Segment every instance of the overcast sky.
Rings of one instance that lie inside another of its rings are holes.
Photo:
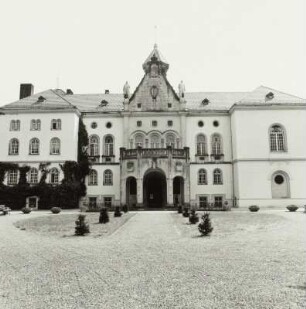
[[[306,98],[306,0],[190,0],[186,1],[106,0],[0,0],[0,35],[1,41],[0,56],[0,106],[18,99],[20,83],[28,82],[34,84],[34,93],[53,88],[70,88],[76,93],[102,93],[106,88],[114,93],[121,92],[125,81],[129,81],[133,91],[143,76],[142,64],[153,48],[156,36],[159,49],[170,65],[167,77],[176,90],[180,80],[184,80],[187,91],[250,91],[260,85],[267,86]],[[153,28],[157,24],[157,35]]]

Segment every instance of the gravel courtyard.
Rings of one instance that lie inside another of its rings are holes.
[[[29,217],[16,212],[6,216],[0,216],[0,309],[89,308],[205,308],[213,309],[230,308],[305,308],[306,300],[305,269],[306,263],[306,215],[301,211],[290,213],[283,210],[263,210],[257,213],[239,210],[228,212],[212,212],[211,217],[214,230],[210,237],[200,237],[196,226],[186,224],[187,220],[177,213],[164,211],[138,212],[109,236],[103,237],[63,237],[36,233],[16,228],[12,223]],[[29,214],[31,218],[51,215],[43,212]]]

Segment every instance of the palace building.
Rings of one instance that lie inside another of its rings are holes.
[[[193,206],[202,207],[209,204],[217,208],[223,206],[225,202],[234,207],[246,207],[254,204],[268,207],[306,204],[306,100],[280,91],[261,86],[250,92],[186,92],[183,81],[175,90],[167,78],[168,65],[156,45],[143,64],[144,76],[133,92],[126,81],[121,94],[114,94],[107,91],[101,94],[75,94],[70,90],[50,89],[34,95],[32,84],[20,84],[20,100],[3,106],[0,110],[0,126],[1,134],[0,161],[29,165],[28,182],[34,184],[38,182],[40,176],[39,163],[51,162],[47,182],[57,185],[63,177],[59,164],[69,160],[77,160],[79,118],[82,117],[89,136],[88,154],[92,165],[87,181],[87,196],[83,199],[93,207],[103,204],[107,206],[126,205],[144,208],[170,207],[183,203]],[[8,185],[17,184],[18,172],[13,170],[8,172],[5,180]],[[34,198],[31,205],[38,206]]]

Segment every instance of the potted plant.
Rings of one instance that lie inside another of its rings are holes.
[[[250,207],[249,205],[249,210],[252,212],[256,212],[260,209],[259,206],[255,205],[251,205]]]
[[[195,210],[193,209],[192,209],[190,214],[189,216],[189,220],[190,224],[195,224],[199,222],[199,218]]]
[[[29,207],[24,207],[21,209],[24,214],[28,214],[31,213],[32,209]]]
[[[295,212],[299,207],[295,205],[290,205],[286,207],[289,211],[290,212]]]
[[[52,206],[51,211],[53,214],[57,214],[61,212],[61,208],[59,207],[53,207]]]

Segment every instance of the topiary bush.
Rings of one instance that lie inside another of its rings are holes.
[[[28,214],[31,213],[32,209],[28,207],[24,207],[21,209],[24,214]]]
[[[57,214],[61,212],[61,208],[59,207],[53,207],[52,206],[51,211],[53,214]]]
[[[199,223],[198,228],[198,229],[201,234],[201,236],[208,236],[213,230],[213,228],[211,224],[210,217],[209,218],[210,214],[208,212],[204,212],[203,216],[201,217],[202,221]]]
[[[99,223],[105,224],[109,222],[109,217],[107,208],[101,208],[100,213],[99,219]]]
[[[183,214],[182,212],[183,217],[189,217],[189,211],[188,207],[184,207]]]
[[[120,208],[121,207],[117,206],[116,205],[114,213],[114,217],[121,217],[122,215],[121,210],[120,212]]]
[[[290,212],[295,212],[299,207],[295,205],[290,205],[286,207]]]
[[[250,207],[249,205],[249,210],[252,212],[256,212],[260,209],[259,206],[255,205],[251,205]]]
[[[191,212],[189,216],[189,220],[190,224],[195,224],[199,222],[199,218],[195,210],[193,210],[195,209],[191,210]]]
[[[86,215],[82,214],[81,214],[77,216],[79,217],[78,218],[75,222],[76,226],[75,227],[75,235],[78,236],[83,236],[88,233],[90,233],[89,228],[89,224],[85,221]]]
[[[126,204],[122,206],[122,211],[125,213],[129,212],[128,211],[128,206]]]

